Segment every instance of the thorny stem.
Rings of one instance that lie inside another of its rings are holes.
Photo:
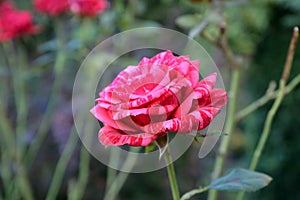
[[[275,115],[278,110],[281,103],[283,99],[285,94],[285,90],[286,82],[289,76],[294,56],[295,49],[299,35],[299,31],[298,27],[295,27],[294,30],[292,38],[290,43],[288,52],[282,76],[280,81],[280,85],[278,93],[274,103],[268,113],[267,116],[262,133],[257,146],[252,157],[252,159],[249,168],[251,170],[255,170],[258,164],[263,150],[270,133],[271,126]],[[238,200],[242,200],[244,198],[245,192],[240,192],[237,197]]]

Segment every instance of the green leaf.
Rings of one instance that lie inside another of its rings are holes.
[[[189,29],[194,27],[200,24],[202,20],[202,15],[196,14],[192,15],[190,14],[188,15],[183,15],[179,17],[176,19],[176,23],[179,27]]]
[[[152,143],[151,143],[147,146],[145,148],[145,153],[147,154],[155,149],[156,145],[153,141]]]
[[[271,177],[265,174],[257,172],[244,169],[233,169],[230,173],[225,176],[215,180],[208,186],[211,189],[229,191],[255,191],[260,189],[268,185],[272,179]]]

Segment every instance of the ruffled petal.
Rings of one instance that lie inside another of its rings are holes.
[[[100,129],[98,136],[99,141],[104,145],[107,146],[112,145],[119,146],[127,144],[131,146],[146,146],[156,139],[162,135],[153,135],[148,133],[128,134],[127,134],[120,130],[115,129],[109,126],[104,126],[104,127]]]
[[[174,56],[171,51],[167,50],[167,51],[160,53],[153,57],[149,59],[150,58],[143,58],[139,64],[137,65],[139,66],[152,65],[159,65],[166,68],[170,69],[174,69],[181,73],[182,75],[190,81],[192,87],[195,87],[199,79],[199,68],[200,62],[198,61],[190,61],[188,56]]]

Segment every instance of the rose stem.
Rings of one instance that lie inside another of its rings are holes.
[[[167,147],[165,154],[165,160],[167,165],[167,169],[168,175],[169,180],[172,192],[173,200],[179,200],[180,198],[178,187],[178,186],[175,173],[174,166],[172,162],[172,159],[169,148]]]
[[[75,125],[73,125],[72,130],[70,134],[68,139],[67,144],[66,144],[62,154],[59,159],[55,169],[51,183],[46,197],[46,200],[55,200],[56,198],[64,176],[65,170],[74,151],[79,138],[75,130],[76,130]]]
[[[271,126],[275,115],[284,97],[285,93],[285,89],[286,83],[290,73],[296,45],[299,35],[299,31],[298,27],[295,27],[294,30],[292,38],[290,43],[288,52],[285,65],[284,68],[280,82],[280,84],[278,94],[272,106],[267,115],[267,116],[262,133],[257,146],[252,157],[252,159],[249,168],[251,170],[255,170],[258,164],[260,157],[265,145],[270,133]],[[238,200],[242,200],[244,198],[245,192],[240,192],[237,197]]]

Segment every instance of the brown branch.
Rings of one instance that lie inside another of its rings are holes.
[[[293,60],[295,51],[295,48],[298,40],[299,34],[299,28],[295,26],[292,38],[290,43],[288,52],[286,62],[284,68],[283,74],[281,79],[286,82],[289,76]]]

